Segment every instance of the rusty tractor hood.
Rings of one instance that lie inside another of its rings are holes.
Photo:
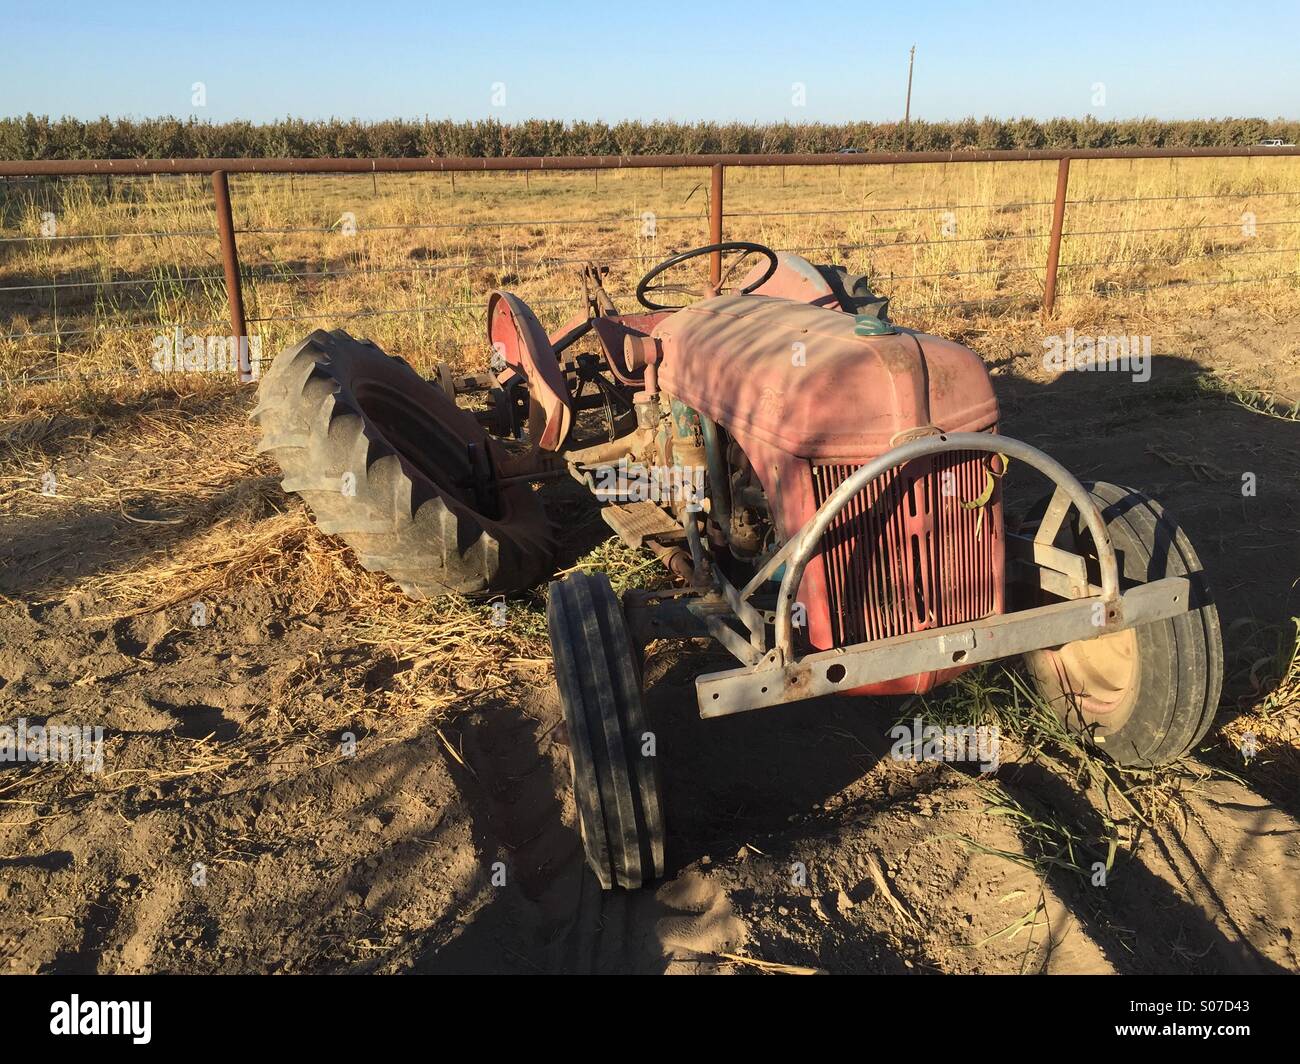
[[[743,445],[749,436],[801,458],[862,462],[887,450],[901,432],[932,425],[944,431],[981,431],[997,424],[997,402],[981,357],[966,347],[940,338],[904,330],[878,335],[860,335],[853,315],[783,298],[754,295],[724,295],[686,307],[662,321],[653,332],[661,344],[658,377],[661,388],[725,427]]]

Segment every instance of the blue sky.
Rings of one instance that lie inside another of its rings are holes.
[[[0,53],[0,113],[138,117],[169,114],[210,119],[300,117],[564,118],[790,121],[888,120],[902,116],[908,46],[917,44],[913,115],[931,119],[992,115],[1186,118],[1229,115],[1300,116],[1300,3],[1199,2],[885,3],[793,3],[657,0],[628,7],[611,3],[399,3],[137,2],[130,0],[37,4],[0,0],[5,31]],[[194,82],[206,87],[206,106],[191,105]],[[795,83],[804,85],[805,105],[795,104]],[[1104,105],[1093,103],[1097,83],[1104,85]]]

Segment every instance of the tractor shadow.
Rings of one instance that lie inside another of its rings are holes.
[[[1204,367],[1189,358],[1168,354],[1151,357],[1149,381],[1136,381],[1121,373],[1067,373],[1047,385],[1008,375],[994,378],[1002,407],[1002,432],[1040,447],[1083,480],[1104,480],[1139,490],[1157,500],[1185,532],[1199,556],[1222,627],[1225,658],[1224,690],[1217,722],[1221,727],[1261,698],[1251,670],[1293,632],[1292,619],[1300,616],[1300,553],[1296,549],[1296,529],[1300,527],[1300,423],[1248,409],[1228,395],[1202,386]],[[1049,489],[1038,475],[1017,476],[1014,464],[1006,481],[1008,514],[1022,513]],[[1300,815],[1300,789],[1277,774],[1261,774],[1250,782],[1292,815]]]
[[[1082,480],[1104,480],[1143,491],[1177,517],[1201,558],[1217,603],[1226,638],[1246,621],[1265,626],[1285,625],[1300,612],[1300,556],[1294,549],[1294,532],[1300,525],[1300,423],[1247,410],[1228,396],[1197,386],[1203,368],[1195,361],[1175,355],[1155,355],[1150,362],[1150,380],[1139,382],[1122,373],[1067,373],[1047,385],[1011,376],[994,378],[1002,407],[1002,432],[1035,445],[1058,460]],[[1021,510],[1047,490],[1044,479],[1016,476],[1014,467],[1007,479],[1008,509]],[[1237,647],[1230,641],[1227,650],[1230,662]]]
[[[0,436],[0,463],[39,455],[50,460],[75,457],[100,437],[108,435],[118,423],[153,413],[174,413],[180,408],[188,417],[243,413],[248,400],[231,385],[226,388],[215,388],[208,394],[182,394],[168,387],[161,379],[156,386],[124,397],[101,395],[86,401],[84,408],[50,414],[35,412],[25,417],[9,420]]]
[[[1119,971],[1152,973],[1191,972],[1243,974],[1283,974],[1289,970],[1264,954],[1250,937],[1260,935],[1257,926],[1243,927],[1241,915],[1221,890],[1225,875],[1247,858],[1246,849],[1273,841],[1255,839],[1249,831],[1240,835],[1240,845],[1230,854],[1215,849],[1208,863],[1178,859],[1188,848],[1186,831],[1168,824],[1140,828],[1131,849],[1146,852],[1145,859],[1132,852],[1122,853],[1102,886],[1092,884],[1089,861],[1105,859],[1104,849],[1074,856],[1085,869],[1081,876],[1055,866],[1047,874],[1051,887]],[[998,783],[1038,820],[1067,824],[1078,839],[1102,840],[1112,832],[1099,808],[1070,781],[1039,761],[1005,767],[999,774]],[[1273,885],[1252,901],[1263,912],[1286,912],[1294,903]],[[1026,853],[1034,858],[1053,858],[1035,832],[1019,828]],[[1183,874],[1181,891],[1148,867],[1155,860]]]
[[[149,496],[124,497],[120,506],[108,504],[80,504],[61,511],[0,518],[0,593],[33,602],[95,576],[120,571],[162,549],[174,548],[210,526],[224,514],[253,508],[264,511],[266,497],[274,497],[274,484],[268,479],[264,485],[247,481],[233,482],[207,500],[203,507],[184,510],[160,506]]]
[[[645,697],[648,715],[660,738],[662,789],[666,820],[669,825],[668,864],[673,869],[706,858],[724,858],[770,834],[782,832],[863,777],[890,749],[885,699],[823,698],[708,720],[699,717],[693,681],[701,673],[729,667],[731,659],[723,655],[670,645],[647,661]]]
[[[100,475],[109,461],[118,462],[110,444],[123,433],[123,426],[133,426],[155,412],[173,413],[179,409],[192,418],[241,417],[249,404],[248,396],[222,388],[195,394],[179,393],[163,385],[124,398],[100,397],[90,406],[50,415],[34,414],[8,422],[0,436],[0,463],[27,470],[30,480],[12,476],[14,500],[0,516],[0,593],[33,601],[89,578],[124,569],[161,550],[173,550],[189,538],[216,525],[224,517],[241,511],[251,517],[270,515],[281,496],[274,476],[233,478],[200,502],[161,495],[150,488],[148,472],[117,463],[107,481]],[[43,460],[57,476],[58,499],[42,499],[42,485],[34,471]],[[149,463],[148,449],[125,462]],[[108,485],[107,492],[96,484],[97,479]],[[110,489],[123,485],[116,498]]]
[[[569,788],[569,768],[557,691],[539,689],[519,700],[509,698],[485,702],[447,727],[447,739],[458,748],[459,758],[443,757],[470,818],[474,849],[482,858],[480,905],[451,940],[422,943],[410,964],[414,972],[451,974],[550,973],[656,974],[712,970],[714,952],[735,948],[745,933],[718,886],[692,873],[651,884],[639,891],[603,891],[586,863]]]

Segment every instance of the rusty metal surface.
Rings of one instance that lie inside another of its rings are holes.
[[[664,510],[652,501],[631,502],[606,504],[600,511],[601,518],[619,537],[624,543],[634,548],[640,548],[647,540],[652,539],[665,543],[685,540],[685,530]]]
[[[1108,634],[1185,613],[1191,604],[1191,585],[1188,577],[1170,577],[1132,588],[1123,595],[1117,616],[1097,626],[1098,606],[1106,618],[1111,618],[1103,598],[1086,598],[807,656],[784,666],[779,651],[769,653],[758,665],[703,675],[696,679],[697,698],[702,718],[722,716],[844,691],[957,664],[971,665]]]
[[[544,451],[558,451],[563,445],[571,431],[573,419],[572,399],[547,334],[529,307],[514,294],[499,290],[492,293],[488,303],[487,326],[489,342],[508,365],[522,373],[528,383],[530,402],[540,417],[535,418],[530,410],[530,429],[533,444]]]
[[[910,431],[984,432],[996,427],[998,407],[985,366],[973,351],[940,338],[904,332],[860,336],[853,315],[783,298],[731,295],[696,304],[666,319],[655,331],[664,348],[659,377],[664,390],[723,426],[746,454],[770,502],[779,534],[791,540],[811,521],[829,493],[816,494],[820,466],[854,467],[874,460]],[[855,527],[834,557],[822,554],[812,561],[798,592],[807,616],[807,636],[814,647],[827,648],[846,641],[837,637],[835,615],[858,610],[911,586],[911,579],[884,582],[863,568],[863,559],[873,551],[872,530],[893,529],[889,550],[900,551],[912,539],[882,517],[882,526]],[[933,574],[933,587],[961,580],[992,586],[1001,581],[1001,542],[987,559],[969,542],[971,558],[952,559],[954,571]],[[941,505],[925,508],[917,522],[952,521],[950,498]],[[984,531],[1000,536],[1000,510],[995,503],[984,516]],[[935,496],[939,488],[917,468],[924,497]],[[927,691],[936,677],[919,677],[917,681]],[[961,496],[968,500],[981,494],[977,488]]]
[[[1061,576],[1063,583],[1058,584],[1060,597],[1067,598],[1081,597],[1092,592],[1088,578],[1085,559],[1081,556],[1025,536],[1011,534],[1006,537],[1007,556],[1038,570],[1046,570]]]
[[[228,173],[357,173],[587,170],[639,168],[692,168],[720,166],[830,166],[890,165],[914,163],[1013,162],[1053,161],[1063,159],[1136,159],[1297,156],[1300,148],[1248,146],[1232,148],[1214,147],[1122,149],[1030,149],[842,154],[698,154],[623,156],[359,158],[79,159],[0,161],[0,176],[123,174],[208,174],[218,170]]]
[[[914,461],[880,476],[857,495],[830,525],[804,578],[801,600],[807,608],[807,636],[813,648],[830,649],[972,621],[1003,612],[1005,580],[1002,502],[999,482],[988,469],[993,456],[971,452],[949,452]],[[966,666],[951,666],[947,669],[892,680],[852,693],[867,695],[922,694],[956,676]],[[838,464],[814,467],[815,500],[820,506],[858,467]],[[815,588],[823,587],[828,609],[822,609]],[[983,505],[973,505],[988,490]]]
[[[653,312],[591,318],[591,326],[596,333],[607,365],[616,380],[628,387],[640,388],[643,383],[647,352],[654,349],[653,341],[645,345],[640,341],[649,341],[650,333],[671,311]]]
[[[663,350],[658,376],[661,388],[728,429],[763,474],[750,443],[762,442],[792,457],[862,463],[887,450],[899,432],[931,424],[953,431],[981,431],[997,421],[997,403],[983,361],[972,350],[940,338],[906,332],[875,335],[859,334],[854,317],[838,311],[777,297],[729,294],[694,304],[661,321],[654,333]],[[789,528],[797,528],[809,514],[805,513]]]
[[[634,638],[643,645],[655,639],[690,639],[711,637],[707,617],[730,615],[732,609],[719,594],[696,587],[680,587],[660,589],[632,589],[623,594],[624,613]]]
[[[792,252],[777,252],[777,269],[766,281],[753,290],[753,294],[775,296],[826,307],[843,310],[840,306],[834,291],[824,275],[808,260]],[[740,288],[746,288],[760,278],[765,267],[760,262],[740,281]]]
[[[231,335],[238,343],[241,381],[248,382],[255,379],[246,341],[247,331],[242,294],[242,286],[227,175],[224,171],[212,172],[212,179],[217,225],[231,326]]]
[[[1058,267],[1068,189],[1070,162],[1069,157],[1063,157],[1059,162],[1046,268],[1044,295],[1042,311],[1044,315],[1050,314],[1054,307]]]

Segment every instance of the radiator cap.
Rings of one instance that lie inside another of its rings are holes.
[[[855,326],[854,331],[855,335],[864,336],[889,335],[895,334],[897,330],[889,323],[871,315],[860,314],[855,316]]]

